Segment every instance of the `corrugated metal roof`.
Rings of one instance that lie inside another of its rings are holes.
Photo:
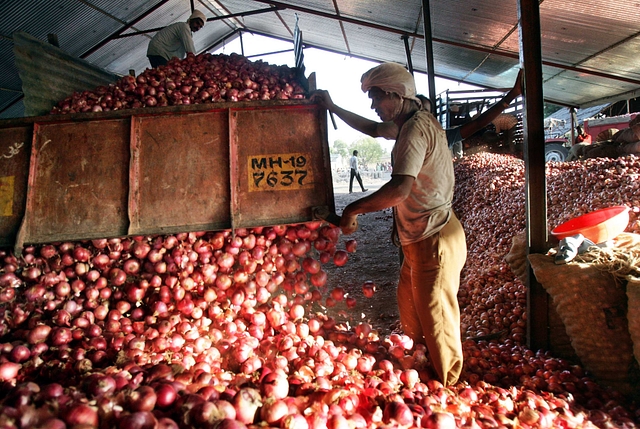
[[[426,72],[425,47],[422,20],[422,0],[199,0],[195,5],[210,18],[267,9],[273,5],[281,9],[272,12],[209,21],[194,37],[198,51],[214,48],[244,30],[291,41],[297,17],[306,45],[377,61],[394,61],[407,64],[403,35],[407,35],[414,70]],[[621,0],[542,0],[539,5],[540,15],[544,94],[546,101],[583,108],[635,97],[640,94],[640,4]],[[152,33],[109,39],[119,32],[126,34],[159,27],[188,18],[191,4],[184,0],[52,0],[44,2],[27,2],[20,0],[0,1],[0,113],[0,117],[9,117],[22,110],[14,102],[20,99],[21,82],[14,63],[12,35],[15,31],[24,31],[43,41],[50,32],[57,35],[61,48],[71,55],[85,58],[96,66],[117,74],[126,74],[131,68],[138,74],[147,67],[146,48]],[[506,88],[513,83],[519,63],[519,29],[517,15],[517,3],[500,0],[431,0],[431,13],[435,70],[437,76],[489,88]]]

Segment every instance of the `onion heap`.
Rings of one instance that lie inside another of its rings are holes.
[[[358,245],[340,235],[339,229],[319,222],[211,232],[196,232],[159,236],[140,236],[27,246],[20,257],[1,249],[0,307],[0,428],[276,428],[316,429],[500,427],[539,428],[635,427],[640,415],[633,404],[617,392],[601,387],[579,366],[540,351],[527,350],[522,341],[524,288],[500,259],[508,251],[509,239],[522,225],[517,193],[522,192],[521,163],[511,157],[482,154],[464,159],[455,166],[458,178],[456,208],[469,236],[469,256],[460,297],[466,334],[506,332],[506,340],[464,340],[465,365],[461,379],[455,386],[444,386],[431,375],[427,348],[396,331],[383,338],[371,323],[353,319],[348,310],[355,305],[343,288],[327,284],[327,265],[344,266]],[[637,158],[549,165],[550,198],[560,201],[549,219],[558,219],[603,205],[632,203],[634,182],[612,173],[625,165],[627,174],[638,174]],[[580,200],[568,214],[569,201],[559,191],[585,174],[588,179],[611,179],[598,196],[595,182],[583,182],[592,196]],[[364,297],[375,297],[375,278],[362,285]],[[513,228],[497,229],[507,215],[514,219]],[[503,210],[485,210],[485,204],[501,201]],[[635,214],[628,230],[637,229]]]
[[[185,105],[206,103],[263,100],[284,100],[305,98],[305,91],[298,81],[295,69],[284,65],[276,66],[260,60],[252,62],[242,55],[234,54],[229,55],[204,53],[196,56],[190,52],[185,59],[172,58],[167,65],[145,70],[136,77],[128,75],[107,86],[101,86],[92,91],[76,92],[58,103],[51,110],[50,114],[64,114],[82,112],[97,112],[147,107]]]
[[[464,227],[467,239],[468,259],[464,269],[459,298],[462,311],[462,329],[469,337],[493,335],[503,332],[517,343],[522,343],[524,338],[526,298],[526,288],[513,273],[504,259],[510,249],[514,235],[525,228],[524,189],[524,162],[509,155],[483,153],[463,158],[456,165],[456,183],[454,208]],[[636,179],[640,173],[640,160],[634,156],[616,159],[600,158],[589,159],[581,162],[550,162],[546,163],[548,231],[570,219],[598,209],[619,205],[625,205],[631,208],[627,232],[640,233],[640,183]]]

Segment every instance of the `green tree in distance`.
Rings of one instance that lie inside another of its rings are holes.
[[[387,152],[375,138],[367,136],[352,142],[349,146],[348,153],[350,157],[354,149],[358,151],[358,157],[361,163],[365,165],[370,165],[378,163]]]
[[[330,153],[333,154],[338,154],[344,159],[350,156],[347,143],[345,141],[338,139],[339,140],[335,140],[333,144],[330,148]]]

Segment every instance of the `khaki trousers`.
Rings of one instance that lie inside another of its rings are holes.
[[[464,231],[458,219],[453,214],[450,220],[439,233],[413,244],[402,246],[404,256],[397,293],[400,319],[404,332],[416,342],[426,344],[433,367],[445,386],[453,385],[458,379],[462,370],[463,358],[460,328],[460,312],[457,297],[460,281],[460,274],[466,260],[466,244]]]

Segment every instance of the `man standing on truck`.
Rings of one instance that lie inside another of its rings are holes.
[[[187,53],[195,53],[195,48],[192,36],[192,32],[197,32],[203,27],[206,21],[205,15],[200,10],[194,10],[189,19],[185,22],[177,22],[161,29],[152,39],[149,44],[147,52],[147,56],[152,67],[154,68],[162,65],[166,65],[171,58],[176,57],[182,60]]]
[[[507,92],[503,98],[484,112],[470,121],[462,125],[452,128],[446,129],[447,139],[452,150],[454,157],[459,158],[463,157],[463,148],[462,141],[467,138],[486,127],[499,117],[502,113],[516,98],[522,94],[522,85],[523,73],[521,69],[516,78],[513,88]],[[517,119],[514,118],[514,122],[517,123]]]

